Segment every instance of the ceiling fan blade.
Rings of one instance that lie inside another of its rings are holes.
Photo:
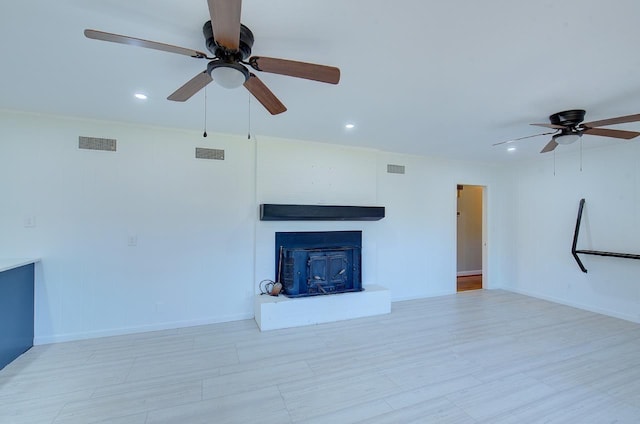
[[[562,129],[566,128],[565,126],[552,124],[540,123],[534,123],[529,125],[556,129]]]
[[[640,121],[640,114],[636,114],[632,115],[624,116],[602,120],[583,123],[582,125],[589,128],[605,126],[623,123],[634,122]]]
[[[255,70],[284,75],[334,84],[338,84],[340,77],[340,69],[335,67],[295,61],[275,58],[254,56],[249,59],[249,63]]]
[[[583,134],[587,134],[591,135],[608,137],[615,138],[624,139],[628,140],[637,137],[640,133],[638,132],[619,130],[599,128],[589,128],[585,130],[584,129]]]
[[[200,73],[186,83],[169,96],[167,99],[173,101],[183,102],[189,99],[208,84],[213,81],[212,79],[206,71]]]
[[[251,73],[248,79],[245,81],[244,85],[251,94],[273,115],[279,114],[285,112],[287,109],[280,101],[258,77]]]
[[[553,139],[548,142],[548,143],[541,151],[540,153],[544,153],[552,151],[558,146],[558,143]]]
[[[167,52],[180,54],[196,58],[207,58],[206,53],[191,49],[171,45],[137,38],[89,29],[85,29],[84,34],[87,38],[118,43],[128,45],[143,47]]]
[[[212,25],[215,40],[220,45],[230,50],[238,50],[239,46],[241,22],[240,21],[242,0],[208,0],[208,4]]]
[[[558,132],[556,131],[552,132],[549,132],[538,134],[522,137],[501,142],[493,144],[492,146],[495,146],[505,144],[513,143],[513,142],[521,140],[540,136],[547,135],[555,134]]]

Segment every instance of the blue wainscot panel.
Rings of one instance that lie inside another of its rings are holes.
[[[0,369],[4,368],[9,363],[33,346],[34,332],[34,263],[21,266],[0,272]]]

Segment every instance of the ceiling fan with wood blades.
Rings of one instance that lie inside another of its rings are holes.
[[[570,144],[576,141],[584,134],[628,140],[639,136],[640,132],[602,128],[599,127],[640,121],[640,114],[630,115],[583,123],[586,111],[579,109],[560,112],[553,114],[549,117],[550,123],[535,123],[530,125],[549,128],[555,131],[538,134],[514,139],[493,144],[494,146],[511,143],[524,139],[546,135],[552,135],[551,139],[539,153],[544,153],[552,151],[560,144]]]
[[[226,88],[235,88],[243,85],[271,114],[275,115],[287,111],[286,107],[248,67],[256,71],[289,76],[337,85],[340,79],[340,70],[336,67],[276,58],[257,56],[251,56],[254,39],[253,32],[240,22],[242,0],[207,0],[211,20],[204,23],[203,30],[206,46],[213,56],[200,51],[142,39],[90,29],[86,29],[84,33],[87,38],[153,49],[192,57],[198,59],[205,59],[209,61],[205,70],[193,77],[169,96],[168,100],[183,102],[187,100],[213,81]]]

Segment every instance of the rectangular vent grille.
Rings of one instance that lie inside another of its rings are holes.
[[[195,157],[201,159],[224,160],[224,150],[220,149],[200,148],[197,147],[195,150]]]
[[[116,151],[116,140],[114,139],[99,138],[93,137],[87,137],[79,136],[79,148],[84,149],[104,151]]]
[[[405,167],[404,165],[400,165],[388,164],[387,167],[387,173],[400,174],[405,174]]]

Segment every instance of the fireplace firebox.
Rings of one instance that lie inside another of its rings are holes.
[[[361,261],[362,231],[330,231],[328,232],[276,232],[276,281],[282,282],[284,293],[289,297],[300,297],[362,291],[361,272]]]

